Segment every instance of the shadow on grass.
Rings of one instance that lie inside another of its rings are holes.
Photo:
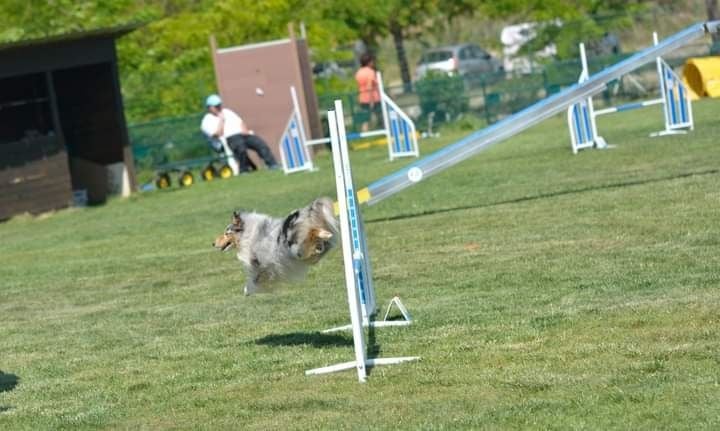
[[[606,190],[670,181],[696,176],[712,175],[720,173],[719,169],[713,169],[704,171],[684,173],[666,177],[629,181],[620,183],[592,186],[576,189],[564,190],[502,201],[437,209],[407,214],[401,214],[394,216],[365,220],[365,223],[371,223],[393,221],[408,219],[450,212],[473,209],[520,203],[543,199],[602,190]]]
[[[337,333],[332,333],[328,334],[317,332],[293,332],[295,333],[269,335],[255,340],[255,343],[260,345],[281,346],[286,346],[309,345],[316,348],[339,346],[353,346],[353,342],[352,337],[345,334]]]
[[[6,373],[0,370],[0,393],[13,390],[19,382],[19,377],[13,374]]]
[[[332,333],[308,332],[295,332],[293,333],[269,335],[255,340],[255,344],[261,345],[278,346],[286,346],[309,345],[316,348],[329,347],[354,347],[352,333],[348,332]],[[376,341],[375,328],[371,326],[368,329],[368,335],[366,348],[367,358],[378,358],[382,350]],[[368,376],[373,367],[367,367]]]
[[[375,358],[379,358],[381,351],[380,346],[377,344],[375,330],[374,326],[370,325],[368,328],[368,334],[366,350],[368,359]],[[374,367],[370,366],[367,369],[367,374],[370,375]]]
[[[18,385],[20,378],[14,374],[6,373],[0,370],[0,393],[4,392],[11,391]],[[14,408],[9,406],[0,405],[0,414],[7,411],[8,411]]]

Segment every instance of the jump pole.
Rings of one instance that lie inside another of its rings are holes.
[[[307,375],[314,375],[331,373],[356,368],[359,382],[365,382],[367,378],[367,370],[374,366],[395,364],[418,360],[416,356],[385,358],[367,358],[365,337],[363,321],[360,290],[358,284],[358,279],[362,280],[361,274],[367,270],[363,263],[369,256],[357,252],[364,240],[364,229],[358,218],[359,211],[352,209],[358,199],[354,188],[347,150],[347,139],[345,133],[343,110],[341,101],[337,100],[335,104],[335,111],[328,111],[328,119],[333,156],[333,163],[335,174],[344,268],[346,288],[353,336],[354,360],[305,371]]]
[[[336,118],[343,113],[336,108],[334,121],[337,126],[339,143],[339,150],[336,152],[333,146],[333,155],[338,154],[341,164],[335,169],[342,169],[345,180],[346,190],[353,189],[352,193],[348,193],[345,203],[350,222],[351,253],[355,270],[355,282],[359,294],[362,322],[363,326],[372,328],[395,326],[407,326],[412,324],[412,317],[398,296],[393,297],[386,310],[383,320],[376,320],[377,306],[372,271],[371,259],[365,234],[365,230],[360,203],[361,196],[356,195],[352,175],[345,130],[344,118]],[[403,320],[388,320],[389,314],[394,305],[403,316]],[[352,329],[352,324],[340,326],[324,330],[323,333],[327,333]],[[341,214],[340,200],[338,200],[338,214]]]
[[[342,106],[336,103],[335,116],[334,120],[338,130],[339,148],[337,152],[333,146],[333,156],[339,155],[341,164],[334,169],[342,169],[345,178],[346,190],[352,189],[352,193],[349,193],[345,202],[350,221],[351,251],[355,268],[356,285],[359,293],[362,322],[363,326],[372,328],[395,326],[406,326],[412,324],[412,317],[397,295],[389,303],[383,320],[375,319],[377,311],[376,298],[373,280],[371,259],[364,230],[364,223],[360,203],[362,196],[357,196],[352,180],[351,166],[349,158],[346,132],[343,114]],[[403,316],[403,320],[388,320],[389,314],[394,305]],[[352,324],[340,326],[324,330],[323,333],[327,333],[351,329]],[[341,212],[338,199],[338,215]]]

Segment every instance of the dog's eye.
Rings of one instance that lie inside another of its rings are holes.
[[[320,243],[316,243],[315,251],[318,253],[322,253],[325,249],[325,244],[322,242],[318,242]]]
[[[231,234],[238,233],[243,231],[243,225],[231,224],[226,227],[225,233],[229,235]]]

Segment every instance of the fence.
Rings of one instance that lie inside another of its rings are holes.
[[[200,131],[200,122],[203,114],[195,114],[191,115],[161,119],[142,123],[132,124],[128,126],[129,135],[133,150],[133,154],[137,168],[142,170],[151,169],[155,166],[176,161],[202,157],[206,157],[211,154],[206,139]]]

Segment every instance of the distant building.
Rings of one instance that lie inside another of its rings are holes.
[[[135,186],[133,159],[124,116],[118,74],[115,39],[136,29],[137,25],[67,34],[0,45],[0,221],[23,212],[38,213],[71,206],[75,198],[90,203],[103,203],[108,194],[115,192],[127,195]]]

